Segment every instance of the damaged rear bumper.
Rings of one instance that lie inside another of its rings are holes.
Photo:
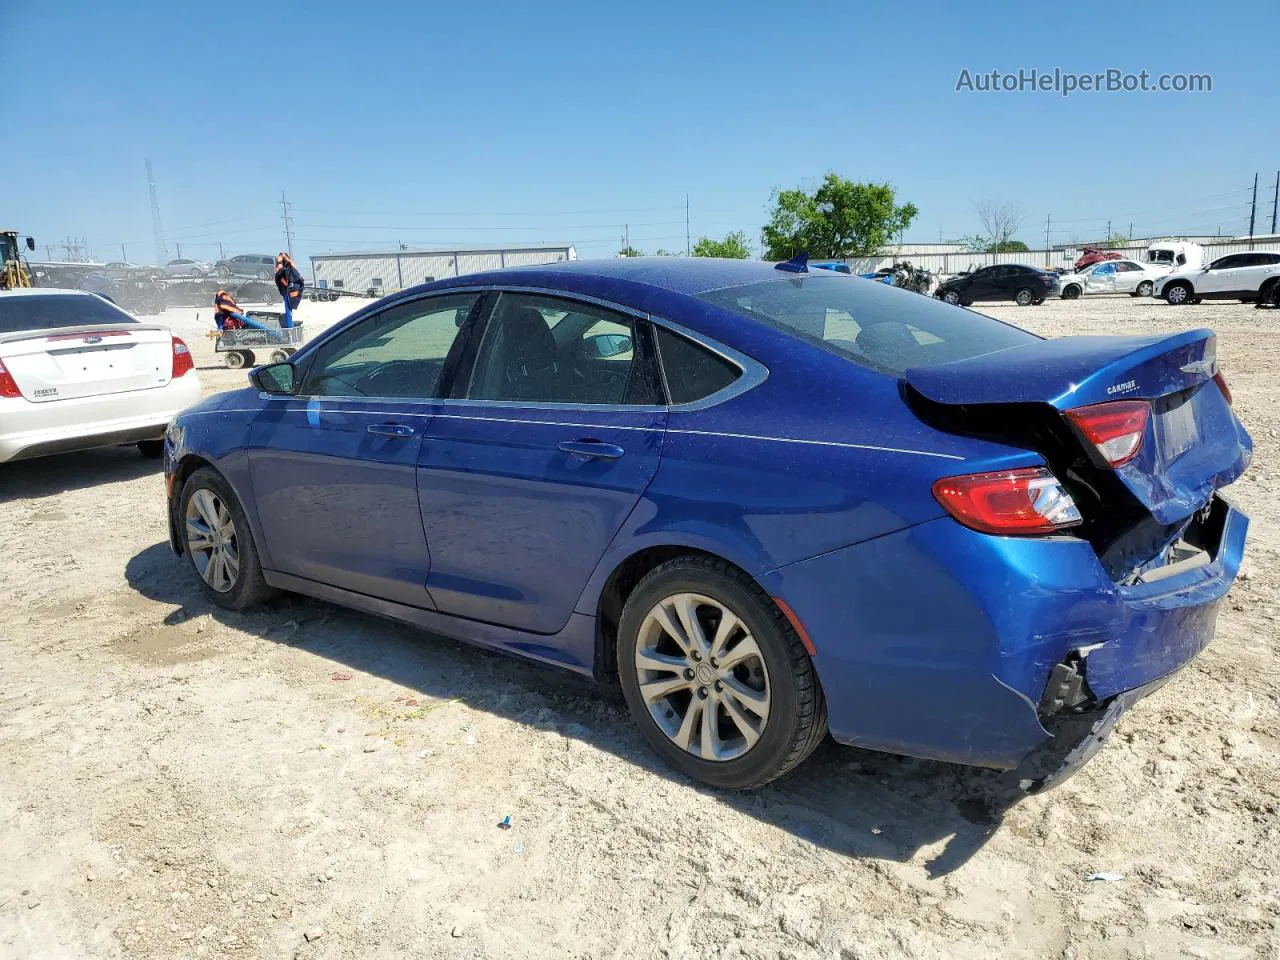
[[[1191,660],[1212,639],[1219,605],[1239,570],[1248,520],[1218,496],[1212,506],[1221,516],[1206,561],[1141,584],[1120,585],[1109,578],[1089,543],[1072,537],[1004,538],[975,533],[944,518],[773,571],[765,577],[765,587],[790,605],[806,628],[818,653],[813,658],[827,698],[830,728],[836,741],[866,748],[1010,770],[1035,760],[1041,786],[1058,781],[1092,757],[1122,712]],[[1081,677],[1074,693],[1056,696],[1050,682],[1060,683],[1067,664]]]

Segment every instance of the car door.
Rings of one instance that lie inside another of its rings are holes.
[[[1137,264],[1130,261],[1121,260],[1114,262],[1116,270],[1113,276],[1114,282],[1114,293],[1133,293],[1143,278],[1142,268]]]
[[[427,586],[440,611],[541,634],[552,634],[565,627],[592,571],[657,470],[667,414],[648,324],[643,318],[593,303],[530,292],[501,292],[486,327],[468,384],[432,418],[419,458],[418,491],[423,525],[433,558]]]
[[[1196,295],[1215,296],[1223,296],[1234,289],[1237,282],[1237,276],[1245,255],[1235,254],[1219,258],[1208,265],[1193,282]]]
[[[986,267],[973,272],[967,279],[967,288],[964,295],[965,299],[975,301],[992,299],[995,293],[995,280],[998,267]]]
[[[417,488],[419,448],[443,386],[450,381],[482,295],[473,291],[403,301],[367,316],[323,342],[299,364],[300,387],[294,396],[270,398],[252,426],[248,455],[252,486],[270,569],[372,596],[428,608],[433,606],[426,587],[430,556],[420,517]]]
[[[1242,261],[1236,269],[1232,292],[1244,296],[1256,294],[1266,278],[1275,272],[1276,262],[1280,259],[1280,255],[1262,252],[1257,252],[1242,255]]]
[[[1101,294],[1115,292],[1117,267],[1115,261],[1107,261],[1088,268],[1086,280],[1086,292],[1093,294]]]

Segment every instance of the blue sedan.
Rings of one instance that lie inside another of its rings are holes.
[[[1217,493],[1245,470],[1252,450],[1215,363],[1213,332],[1046,340],[973,312],[877,283],[793,263],[632,258],[507,269],[432,282],[377,301],[319,336],[287,361],[255,370],[251,387],[211,397],[180,415],[168,431],[165,455],[171,541],[215,604],[241,610],[282,589],[370,612],[620,685],[642,735],[672,767],[716,787],[754,788],[793,769],[826,737],[860,747],[1009,770],[1031,787],[1056,782],[1092,755],[1124,708],[1168,679],[1206,645],[1241,560],[1247,519]]]

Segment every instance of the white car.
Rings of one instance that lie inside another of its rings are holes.
[[[1075,299],[1082,295],[1127,293],[1133,296],[1151,296],[1157,282],[1172,270],[1172,266],[1164,266],[1157,264],[1144,264],[1130,259],[1114,259],[1092,264],[1075,273],[1060,277],[1059,292],[1062,299]]]
[[[212,268],[209,263],[191,259],[183,258],[172,260],[166,263],[163,269],[166,275],[174,277],[191,277],[202,278],[211,272]]]
[[[201,386],[189,347],[165,327],[140,322],[104,298],[84,291],[29,288],[0,292],[0,463],[70,451],[122,444],[137,444],[144,456],[161,456],[164,432],[173,415],[201,399]]]
[[[1196,303],[1203,299],[1238,299],[1244,302],[1252,301],[1270,293],[1273,284],[1280,281],[1280,253],[1259,251],[1224,255],[1201,268],[1180,270],[1161,279],[1152,293],[1173,305]]]

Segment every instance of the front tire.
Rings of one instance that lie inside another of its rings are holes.
[[[1029,288],[1024,287],[1017,290],[1014,296],[1014,301],[1017,305],[1022,306],[1031,305],[1035,299],[1035,293]]]
[[[246,516],[237,498],[221,475],[206,466],[194,472],[184,484],[180,500],[180,516],[184,554],[198,577],[205,596],[216,605],[229,609],[242,610],[261,602],[273,594],[262,575],[259,557]]]
[[[1081,287],[1075,284],[1071,284],[1063,289],[1061,296],[1062,299],[1071,300],[1079,298],[1081,295]]]
[[[687,555],[658,566],[637,585],[625,604],[618,631],[617,656],[621,685],[631,713],[649,744],[672,768],[712,786],[729,789],[755,789],[789,772],[814,750],[826,733],[825,701],[814,667],[798,635],[777,605],[749,576],[721,559]]]
[[[1164,297],[1169,305],[1183,305],[1190,302],[1192,290],[1188,283],[1179,281],[1168,285],[1164,291]]]

